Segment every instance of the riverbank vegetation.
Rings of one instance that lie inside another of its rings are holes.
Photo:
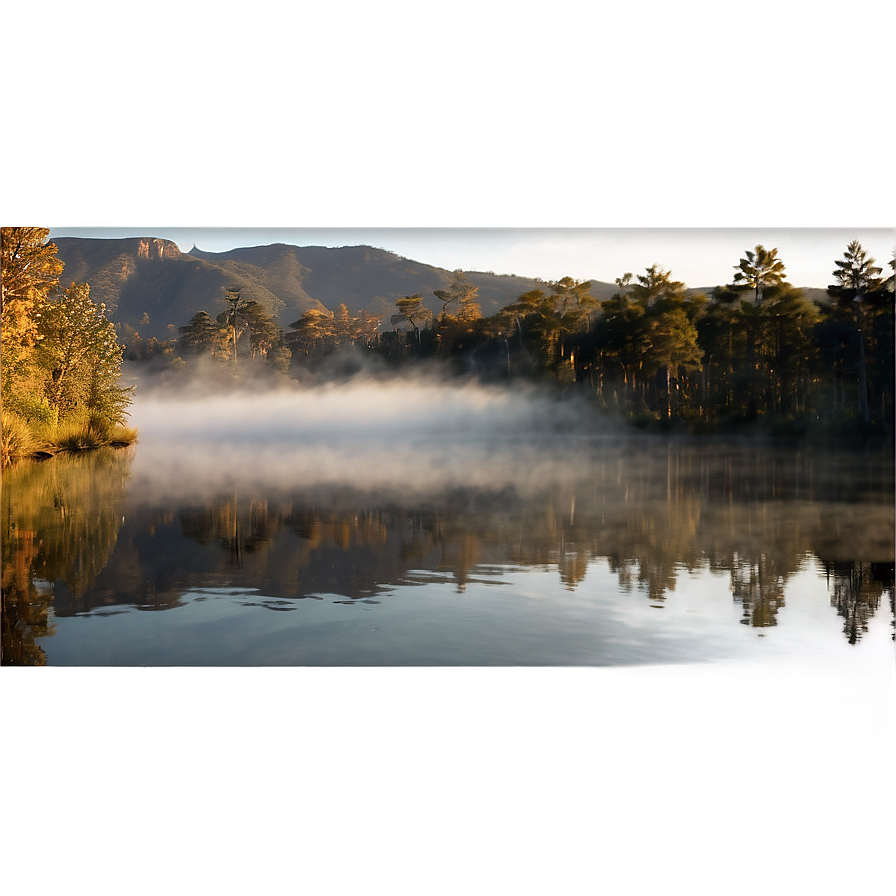
[[[732,281],[704,294],[690,289],[658,264],[617,278],[615,294],[601,302],[592,296],[590,282],[566,277],[523,294],[496,313],[484,318],[476,299],[477,287],[459,270],[436,296],[393,296],[395,313],[375,315],[340,304],[334,311],[311,309],[282,331],[265,307],[242,299],[238,285],[226,290],[225,308],[199,312],[169,341],[131,339],[126,357],[136,361],[153,359],[170,373],[180,368],[186,380],[194,370],[213,377],[211,358],[234,373],[267,370],[312,383],[370,370],[387,370],[398,376],[434,364],[441,375],[473,376],[489,382],[535,381],[584,396],[596,410],[620,415],[642,429],[693,433],[750,432],[781,436],[822,436],[837,440],[893,438],[894,304],[892,259],[888,278],[855,240],[833,265],[826,301],[812,301],[786,279],[786,268],[776,249],[758,245],[732,263]]]
[[[92,302],[88,283],[73,283],[66,289],[59,284],[64,265],[56,258],[56,245],[46,242],[50,231],[44,228],[2,228],[2,294],[0,298],[0,321],[2,325],[2,365],[0,369],[0,414],[2,421],[0,452],[3,467],[16,459],[105,446],[119,446],[135,442],[136,430],[125,425],[131,390],[119,385],[123,346],[118,343],[114,325],[106,316],[105,306]]]

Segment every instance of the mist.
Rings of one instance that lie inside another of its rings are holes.
[[[428,376],[379,378],[362,375],[344,382],[309,386],[258,383],[221,394],[200,394],[194,389],[139,388],[131,412],[131,422],[140,430],[133,475],[159,493],[203,493],[235,485],[293,487],[347,482],[357,488],[385,487],[417,492],[459,485],[495,489],[509,484],[526,489],[585,473],[584,458],[577,458],[584,443],[619,438],[625,425],[607,416],[599,416],[584,401],[518,384],[511,388],[484,385],[471,381],[441,381]]]
[[[165,396],[157,392],[136,400],[131,418],[146,436],[187,441],[268,442],[311,442],[368,439],[391,442],[403,440],[473,441],[501,437],[598,431],[583,421],[584,406],[576,400],[561,401],[523,389],[508,390],[469,384],[458,387],[430,381],[394,380],[384,382],[362,380],[303,389],[236,392],[220,396],[194,397]]]

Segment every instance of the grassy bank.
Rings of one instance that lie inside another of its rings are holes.
[[[0,459],[3,467],[17,460],[52,456],[59,453],[89,450],[101,447],[124,447],[137,441],[137,428],[120,425],[106,425],[95,420],[82,421],[66,421],[56,424],[34,424],[14,414],[3,411],[2,416],[2,434],[0,438]]]

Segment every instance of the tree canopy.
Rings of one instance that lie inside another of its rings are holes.
[[[118,343],[114,325],[107,319],[105,307],[92,301],[88,283],[75,283],[63,290],[58,283],[63,267],[56,256],[56,245],[47,242],[49,230],[45,228],[2,228],[2,365],[3,463],[35,447],[49,447],[62,439],[61,426],[88,427],[96,440],[124,422],[131,392],[119,385],[123,347]],[[18,447],[7,435],[15,432]]]

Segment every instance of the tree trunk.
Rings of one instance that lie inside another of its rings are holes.
[[[857,308],[858,314],[859,361],[859,406],[862,419],[866,424],[869,422],[869,412],[867,382],[866,364],[864,344],[864,338],[862,326],[862,314],[860,303]]]

